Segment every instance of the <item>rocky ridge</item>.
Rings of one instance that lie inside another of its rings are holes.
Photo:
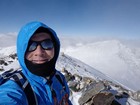
[[[90,69],[92,68],[86,66],[86,64],[82,65],[84,64],[80,62],[75,59],[68,56],[63,53],[61,53],[57,63],[58,66],[61,67],[61,71],[65,76],[68,83],[69,87],[71,91],[71,96],[73,92],[76,93],[82,93],[82,94],[78,101],[79,105],[134,105],[128,100],[135,101],[136,101],[136,105],[140,105],[140,92],[138,91],[134,92],[136,91],[131,90],[116,82],[107,77],[100,72],[96,71],[93,67],[91,71]]]
[[[92,78],[87,77],[83,77],[79,75],[75,74],[73,75],[64,68],[63,68],[61,72],[64,73],[65,76],[68,83],[69,87],[71,91],[71,96],[73,92],[81,92],[82,94],[78,101],[79,103],[79,105],[123,105],[120,101],[122,100],[127,102],[125,103],[128,103],[128,105],[132,105],[128,102],[127,101],[127,99],[130,98],[136,101],[139,101],[140,103],[140,95],[138,90],[138,92],[134,92],[130,90],[125,89],[125,88],[120,85],[118,85],[110,81],[104,80],[95,80]],[[114,89],[115,88],[117,89]]]

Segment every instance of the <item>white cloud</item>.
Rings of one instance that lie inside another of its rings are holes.
[[[10,32],[12,33],[0,34],[0,47],[6,47],[11,46],[15,46],[16,44],[17,33],[15,31],[14,33]]]

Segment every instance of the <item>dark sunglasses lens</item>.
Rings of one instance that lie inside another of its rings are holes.
[[[48,50],[52,49],[54,46],[53,47],[53,42],[50,40],[46,40],[42,42],[41,41],[41,45],[43,49]]]
[[[37,45],[37,44],[38,43],[35,42],[31,43],[31,44],[28,49],[28,51],[34,51],[36,49]]]

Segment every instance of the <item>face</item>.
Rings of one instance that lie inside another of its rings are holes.
[[[42,64],[51,60],[54,56],[54,48],[45,50],[45,49],[42,48],[40,44],[36,46],[38,47],[33,51],[30,51],[30,53],[27,49],[27,52],[25,56],[27,60],[31,61],[33,63],[38,64]],[[42,32],[43,33],[37,33],[33,35],[34,36],[30,38],[32,39],[30,40],[38,42],[48,39],[52,40],[50,34]]]

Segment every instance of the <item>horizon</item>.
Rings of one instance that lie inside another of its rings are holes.
[[[125,45],[126,46],[128,46],[130,48],[135,48],[133,49],[138,48],[139,50],[140,46],[140,43],[139,38],[135,39],[124,38],[114,37],[109,37],[93,36],[85,36],[87,37],[79,36],[59,36],[60,41],[61,45],[61,49],[72,46],[81,45],[90,44],[90,43],[92,44],[93,43],[107,41],[116,40]],[[0,48],[3,47],[17,46],[16,45],[17,33],[8,33],[6,34],[0,34],[1,44],[0,43]],[[9,41],[8,42],[8,43],[5,42]]]
[[[46,24],[56,31],[59,37],[60,36],[67,36],[65,37],[74,36],[86,36],[109,37],[114,37],[132,39],[139,39],[140,37],[140,30],[139,32],[140,23],[139,18],[140,20],[140,1],[138,0],[116,0],[118,1],[106,0],[107,1],[102,0],[98,1],[99,0],[72,0],[68,1],[62,0],[63,1],[53,0],[45,0],[37,1],[29,0],[19,1],[11,0],[9,3],[9,0],[4,0],[6,1],[0,1],[0,11],[1,17],[0,21],[1,23],[0,30],[0,34],[7,35],[7,33],[18,33],[21,27],[27,23],[31,21],[40,21]]]

